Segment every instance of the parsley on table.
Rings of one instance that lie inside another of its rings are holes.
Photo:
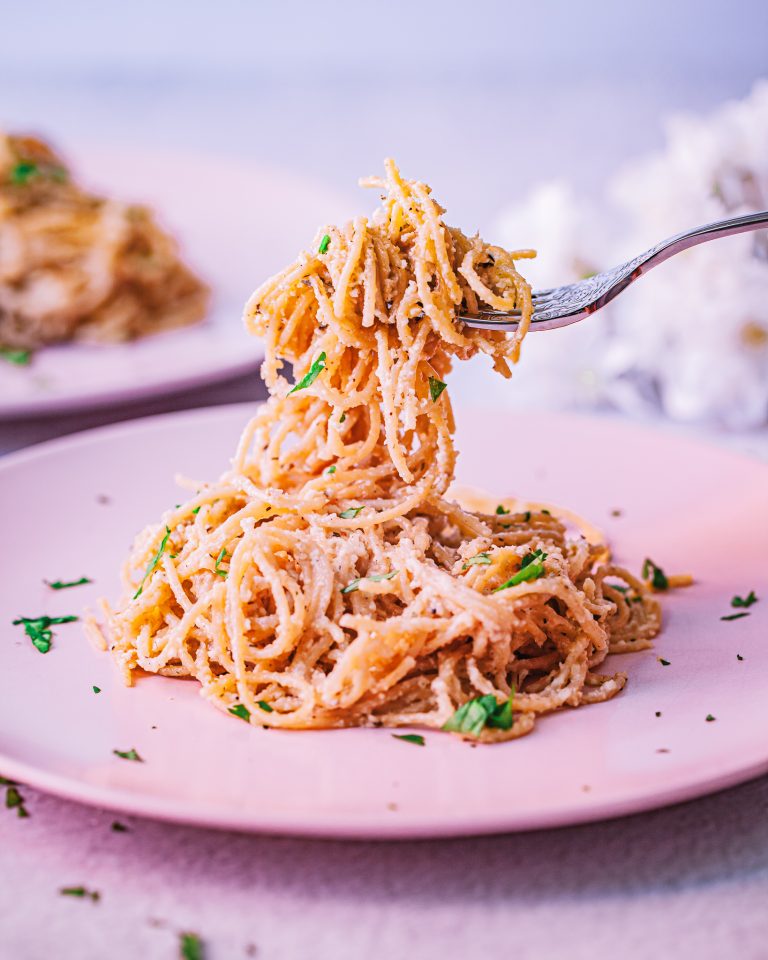
[[[311,365],[309,370],[302,379],[297,382],[289,392],[289,395],[306,388],[314,382],[325,367],[327,356],[324,350]]]
[[[745,612],[738,613],[727,615],[720,617],[720,621],[731,621],[739,619],[750,616],[751,613]]]
[[[171,532],[170,528],[165,526],[165,534],[162,539],[158,550],[149,563],[143,577],[140,585],[133,597],[134,601],[142,594],[144,585],[147,579],[157,566],[164,551],[165,551]]]
[[[486,726],[507,730],[513,726],[512,697],[500,704],[498,703],[495,696],[488,694],[471,699],[458,708],[442,727],[443,731],[462,733],[477,737]]]
[[[81,898],[87,898],[94,902],[98,902],[101,898],[99,891],[90,890],[82,886],[75,886],[71,887],[65,887],[60,889],[60,895]]]
[[[663,666],[667,666],[671,664],[671,661],[669,661],[661,657],[657,657],[658,662]]]
[[[122,823],[117,821],[112,821],[111,828],[112,832],[120,833],[129,832],[129,828]]]
[[[642,571],[642,579],[647,580],[650,578],[653,588],[659,591],[666,591],[669,587],[669,581],[663,570],[649,558],[646,558],[643,564]]]
[[[39,652],[46,653],[51,649],[53,635],[51,626],[78,621],[78,616],[49,617],[44,615],[36,618],[21,617],[11,622],[15,625],[23,625],[25,633]]]
[[[414,745],[425,746],[425,740],[422,735],[414,734],[407,734],[403,735],[391,734],[394,738]]]
[[[745,597],[743,597],[736,595],[731,599],[731,606],[735,608],[747,608],[758,602],[758,598],[753,590]]]
[[[707,714],[705,718],[706,722],[712,722],[716,720],[715,716],[711,714]]]
[[[345,519],[355,519],[364,508],[361,506],[359,507],[354,507],[348,508],[343,511],[339,515],[339,517]]]
[[[236,706],[229,708],[228,712],[233,715],[243,720],[248,721],[250,720],[250,711],[242,704],[237,704]]]
[[[464,571],[473,565],[489,565],[492,563],[488,551],[483,551],[470,558],[470,559],[463,564]]]
[[[187,932],[180,933],[180,952],[181,960],[204,960],[204,948],[203,943],[197,933]]]
[[[223,577],[227,577],[228,571],[220,568],[220,564],[227,556],[227,552],[226,548],[222,548],[216,560],[214,571],[217,575]]]
[[[138,762],[144,762],[143,760],[134,748],[132,748],[126,751],[120,751],[116,749],[113,750],[113,754],[122,759]]]
[[[76,580],[70,581],[63,581],[59,580],[53,581],[44,581],[52,590],[60,590],[78,586],[92,583],[93,582],[90,578],[83,576]]]
[[[343,595],[357,591],[361,582],[368,580],[375,582],[379,582],[392,579],[399,571],[395,570],[385,574],[381,574],[371,575],[367,577],[356,578],[340,590]]]
[[[532,553],[529,553],[523,558],[520,570],[508,580],[495,588],[492,592],[498,592],[521,583],[537,579],[544,574],[544,566],[543,562],[547,557],[548,554],[538,549]]]
[[[738,659],[736,660],[743,661],[744,659],[745,658],[741,655],[737,653],[736,658]]]
[[[30,364],[32,355],[31,351],[0,346],[0,357],[8,362],[18,366],[25,366]]]
[[[430,396],[433,402],[437,401],[442,393],[446,389],[447,384],[431,376],[428,379]]]
[[[331,240],[331,235],[325,234],[322,238],[317,251],[321,254],[325,254],[329,248]]]
[[[101,688],[93,684],[92,689],[94,694],[98,694],[101,692]]]

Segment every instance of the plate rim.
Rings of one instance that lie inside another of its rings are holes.
[[[295,812],[281,815],[272,811],[262,817],[250,811],[243,814],[196,801],[184,803],[117,787],[97,785],[15,759],[0,749],[0,771],[4,776],[60,798],[139,817],[208,828],[287,836],[368,840],[405,840],[490,835],[566,827],[624,817],[694,800],[732,787],[768,773],[768,743],[763,756],[748,761],[735,759],[730,765],[713,772],[705,768],[699,776],[690,776],[687,781],[660,788],[656,782],[636,791],[630,796],[597,800],[592,796],[589,806],[581,808],[576,800],[554,809],[518,815],[513,825],[505,810],[483,818],[475,814],[426,814],[397,811],[388,819],[379,812],[356,815],[319,809],[303,820]],[[98,444],[104,439],[142,433],[172,422],[227,420],[252,415],[265,401],[247,401],[150,415],[100,426],[33,445],[0,458],[0,482],[6,473],[63,451],[72,452]],[[681,444],[718,453],[729,460],[748,464],[768,475],[768,465],[759,458],[689,435],[676,437]],[[617,418],[566,411],[536,411],[537,418],[615,426]],[[620,426],[652,436],[660,433],[658,426],[622,420]],[[476,405],[462,404],[462,412],[469,413]]]

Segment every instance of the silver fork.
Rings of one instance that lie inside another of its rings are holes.
[[[768,210],[708,224],[676,235],[663,241],[628,262],[575,283],[533,292],[533,312],[530,331],[557,329],[576,322],[602,308],[646,272],[684,250],[710,240],[768,227]],[[458,318],[472,328],[493,329],[504,331],[514,330],[518,325],[521,314],[519,310],[508,312],[484,310],[476,314],[461,313]]]

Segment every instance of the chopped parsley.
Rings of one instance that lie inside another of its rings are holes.
[[[81,898],[88,898],[94,903],[99,901],[101,897],[100,893],[97,891],[88,889],[83,886],[75,886],[71,887],[65,887],[60,889],[60,895]]]
[[[428,379],[430,396],[433,402],[436,402],[442,393],[446,389],[447,384],[431,376]]]
[[[484,551],[475,555],[462,565],[464,570],[473,565],[489,565],[492,563],[488,551]]]
[[[23,625],[26,634],[39,652],[46,653],[50,650],[52,643],[52,626],[77,621],[77,616],[50,617],[45,615],[37,618],[20,617],[13,621],[12,625]]]
[[[339,515],[339,517],[345,519],[355,519],[364,508],[361,506],[359,507],[354,507],[348,508],[343,511]]]
[[[147,567],[139,587],[133,597],[134,601],[142,594],[144,585],[146,581],[158,564],[162,555],[166,548],[171,532],[170,528],[166,526],[164,535],[157,552],[149,563]]]
[[[339,591],[343,594],[348,594],[357,591],[361,582],[368,580],[375,582],[379,582],[392,579],[400,571],[394,570],[389,573],[373,575],[366,577],[356,578]]]
[[[392,734],[393,738],[416,745],[423,746],[425,745],[425,740],[422,735],[414,734],[408,734],[402,735]]]
[[[262,710],[269,713],[273,712],[273,708],[267,701],[263,700],[258,700],[257,704]]]
[[[331,239],[330,235],[326,234],[322,237],[320,244],[317,251],[321,254],[325,254],[329,248]]]
[[[84,576],[76,580],[70,581],[63,581],[59,580],[53,581],[44,581],[52,590],[60,590],[78,586],[92,583],[93,581],[89,578]]]
[[[731,599],[731,606],[735,608],[747,608],[758,602],[758,598],[753,590],[745,597],[743,597],[736,595]]]
[[[217,575],[222,577],[226,577],[229,571],[221,569],[220,565],[223,560],[227,557],[227,552],[226,548],[222,548],[216,560],[214,571]]]
[[[513,696],[502,703],[498,703],[495,696],[488,694],[471,699],[458,708],[442,727],[444,731],[467,734],[476,737],[480,735],[485,727],[493,727],[509,731],[513,724],[512,702]]]
[[[340,415],[339,422],[340,424],[345,422],[346,418],[346,412],[342,412],[341,417]]]
[[[15,185],[26,185],[30,180],[39,175],[40,172],[37,164],[29,161],[19,161],[12,169],[10,175],[10,182]]]
[[[338,467],[334,464],[327,468],[326,473],[326,474],[331,475],[335,473]]]
[[[526,511],[523,515],[523,521],[526,523],[530,522],[531,518],[531,511]]]
[[[8,347],[0,347],[0,357],[10,363],[20,366],[25,366],[30,364],[32,355],[29,350],[16,349]]]
[[[311,365],[309,370],[301,380],[299,380],[289,392],[289,395],[306,388],[314,382],[325,367],[327,356],[324,350]]]
[[[510,513],[510,510],[505,508],[502,504],[498,504],[495,511],[496,515],[506,515]],[[529,516],[530,518],[530,513]]]
[[[544,566],[543,561],[547,558],[547,554],[538,548],[534,553],[528,553],[522,560],[521,569],[508,580],[495,588],[492,592],[498,592],[507,588],[515,586],[523,582],[534,580],[540,578],[544,573]]]
[[[722,621],[731,621],[750,616],[749,612],[741,612],[737,613],[723,616],[719,619]]]
[[[668,666],[672,663],[671,662],[661,657],[657,657],[658,662],[663,666]]]
[[[134,748],[132,748],[126,751],[120,751],[116,749],[113,750],[113,754],[122,759],[138,762],[144,762],[143,760]]]
[[[650,559],[646,558],[643,564],[642,571],[642,578],[646,580],[650,579],[652,587],[656,590],[663,591],[669,589],[669,581],[663,570]]]
[[[181,960],[204,960],[204,949],[203,944],[200,938],[197,934],[190,932],[184,932],[180,934],[180,952]]]
[[[228,712],[237,717],[246,721],[250,721],[250,711],[242,704],[237,704],[235,707],[229,708]]]
[[[24,799],[18,789],[18,786],[12,781],[0,777],[0,783],[6,786],[5,807],[10,810],[15,809],[17,813],[18,818],[28,818],[30,815],[26,808]]]
[[[191,512],[192,512],[193,515],[197,515],[201,509],[201,505],[196,506],[198,507],[193,508]]]
[[[541,513],[546,515],[551,516],[551,513],[549,509],[543,508],[541,511]]]
[[[101,692],[101,688],[93,684],[92,689],[94,694],[98,694]]]
[[[711,714],[707,714],[705,718],[706,722],[712,722],[716,720],[715,716]]]

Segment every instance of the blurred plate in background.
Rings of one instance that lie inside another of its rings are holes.
[[[30,367],[0,365],[0,419],[56,414],[129,402],[225,380],[256,368],[263,355],[262,343],[246,334],[241,323],[242,305],[255,287],[295,257],[297,252],[309,244],[318,226],[348,215],[347,205],[334,191],[316,182],[248,161],[209,155],[99,147],[71,148],[71,144],[58,143],[79,179],[89,188],[122,200],[152,205],[161,224],[179,240],[183,257],[213,287],[212,305],[206,322],[126,344],[104,345],[67,344],[39,351]]]

